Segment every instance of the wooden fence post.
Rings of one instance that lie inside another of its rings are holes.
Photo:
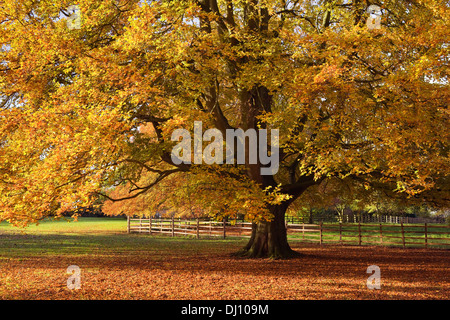
[[[320,227],[320,239],[319,241],[321,246],[323,243],[323,230],[322,225],[323,227],[323,222],[321,221],[319,225]]]
[[[149,233],[151,236],[152,232],[152,217],[150,214],[149,219]]]
[[[383,238],[382,227],[382,223],[379,224],[380,228],[380,242],[382,246],[383,244]]]
[[[404,229],[403,222],[401,222],[401,226],[402,240],[403,248],[405,248],[405,238]]]
[[[359,239],[358,244],[361,245],[362,243],[361,227],[361,223],[359,221],[358,226],[358,235]]]
[[[196,223],[197,231],[196,229],[197,233],[197,239],[199,239],[199,218],[197,218],[197,225]]]
[[[171,227],[172,231],[171,229],[172,233],[172,237],[176,236],[175,235],[174,230],[174,216],[172,216]]]
[[[131,217],[127,216],[127,233],[130,233],[130,218]]]
[[[424,226],[425,230],[424,228],[425,236],[425,248],[428,248],[428,234],[427,227],[427,223],[425,223]]]
[[[223,218],[223,237],[225,240],[226,236],[226,220],[227,219]]]

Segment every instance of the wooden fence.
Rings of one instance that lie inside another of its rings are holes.
[[[340,217],[335,215],[332,216],[328,215],[322,215],[314,215],[314,221],[318,223],[320,222],[337,223],[341,222],[342,223],[372,223],[411,224],[445,224],[445,217],[422,218],[424,217],[408,217],[385,215],[368,215],[346,214]],[[286,220],[292,223],[308,223],[310,217],[287,216]]]
[[[128,218],[128,233],[134,232],[156,234],[165,234],[173,236],[178,235],[190,236],[195,236],[198,238],[201,236],[219,236],[224,238],[227,237],[249,237],[252,229],[252,223],[246,222],[223,222],[207,220],[202,220],[198,219],[194,220],[176,219],[135,218]]]
[[[346,223],[292,224],[286,223],[289,240],[312,242],[323,244],[376,245],[388,245],[405,247],[450,248],[450,226],[443,225],[417,224],[402,224],[398,225],[386,224]],[[172,236],[180,235],[185,236],[194,236],[198,238],[202,236],[217,237],[250,237],[253,223],[247,222],[223,221],[174,219],[136,218],[128,218],[127,229],[128,233],[166,234]]]
[[[433,247],[446,248],[450,248],[450,227],[445,225],[432,225],[425,223],[423,225],[415,224],[406,224],[400,223],[400,225],[386,224],[381,223],[377,224],[356,223],[350,224],[337,223],[321,224],[290,224],[287,228],[291,240],[295,239],[312,242],[334,244],[367,245],[386,245],[406,247],[423,247],[428,248]]]

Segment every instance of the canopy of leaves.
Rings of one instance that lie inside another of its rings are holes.
[[[153,196],[141,200],[169,208],[182,201],[184,210],[191,211],[196,205],[217,214],[233,214],[240,208],[257,208],[249,211],[250,217],[267,216],[266,205],[293,201],[309,187],[331,177],[356,179],[377,187],[385,186],[415,196],[427,196],[436,201],[448,201],[449,114],[448,110],[449,6],[441,0],[381,1],[382,15],[381,29],[369,30],[366,25],[368,1],[214,0],[150,1],[116,0],[78,0],[81,21],[79,29],[67,28],[68,0],[22,1],[5,0],[0,5],[0,217],[18,225],[88,205],[102,192],[111,200],[137,199],[159,184]],[[192,129],[194,120],[203,120],[204,128],[215,127],[223,132],[230,128],[276,128],[280,130],[281,164],[277,176],[260,176],[260,165],[175,165],[170,161],[171,133],[178,128]],[[185,194],[193,186],[192,195]]]

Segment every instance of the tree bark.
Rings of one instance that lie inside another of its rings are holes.
[[[292,258],[300,255],[299,253],[291,249],[287,240],[287,232],[285,222],[285,215],[287,207],[286,205],[281,205],[277,206],[272,206],[269,208],[274,218],[270,221],[260,221],[252,224],[252,234],[250,239],[246,246],[242,250],[238,252],[238,255],[251,258],[266,258],[279,259]]]
[[[313,210],[311,207],[309,210],[309,218],[308,222],[309,224],[313,224]]]

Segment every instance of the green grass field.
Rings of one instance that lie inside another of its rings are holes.
[[[126,234],[127,222],[124,218],[80,217],[76,222],[72,218],[46,219],[37,225],[33,224],[25,228],[19,228],[13,227],[6,222],[0,223],[0,234],[11,234],[22,235],[24,240],[28,239],[17,252],[25,250],[33,250],[33,239],[45,236],[48,238],[45,248],[34,248],[42,252],[57,246],[63,245],[68,250],[88,251],[95,247],[112,246],[116,243],[122,244],[125,248],[138,245],[142,246],[143,238],[136,234]],[[344,244],[357,245],[359,241],[358,234],[358,225],[346,225],[342,230],[341,238],[338,224],[324,223],[323,244],[339,244],[342,238]],[[429,248],[450,248],[450,235],[448,226],[433,225],[428,227],[427,234]],[[407,247],[424,247],[425,240],[424,227],[419,227],[412,225],[404,225],[404,232]],[[402,235],[400,225],[390,224],[383,224],[383,244],[393,246],[402,246]],[[374,225],[361,225],[362,245],[381,245],[379,227]],[[293,232],[288,235],[289,240],[300,240],[318,242],[319,234],[318,232],[307,232],[303,234],[299,232]],[[214,238],[206,238],[202,240],[215,241],[235,241],[245,243],[246,239],[238,238],[229,238],[224,240],[220,237]],[[183,237],[177,237],[173,239],[161,236],[165,242],[182,242]],[[0,243],[0,250],[11,244],[6,239]]]
[[[31,225],[25,228],[16,228],[5,222],[0,223],[0,253],[3,257],[10,256],[68,254],[66,255],[110,254],[121,252],[141,250],[143,251],[168,250],[188,252],[201,250],[211,242],[218,241],[225,244],[231,241],[236,242],[236,240],[228,239],[203,239],[193,248],[187,240],[180,237],[170,238],[172,237],[154,236],[150,237],[138,234],[127,234],[127,220],[122,218],[110,218],[80,217],[77,222],[70,219],[47,219],[36,225]]]
[[[77,221],[69,217],[64,217],[60,218],[48,218],[43,220],[38,224],[32,224],[25,228],[14,228],[5,221],[0,223],[0,233],[3,231],[12,231],[30,234],[45,233],[63,233],[68,234],[72,233],[107,232],[113,233],[126,231],[126,219],[122,218],[85,217],[79,217]]]
[[[323,225],[323,243],[340,243],[354,245],[359,245],[359,234],[361,234],[361,245],[376,245],[403,246],[403,236],[405,239],[405,247],[425,247],[425,230],[426,232],[427,244],[429,248],[445,248],[450,249],[450,230],[449,226],[436,224],[427,225],[426,231],[424,225],[406,224],[403,227],[403,233],[401,225],[397,224],[382,224],[382,229],[380,232],[380,226],[375,224],[361,224],[361,227],[356,224],[343,224],[341,231],[338,223],[327,223]],[[289,239],[293,240],[318,241],[319,237],[319,226],[314,227],[308,227],[314,232],[303,232],[290,233]],[[359,232],[359,228],[361,228],[361,232]]]

